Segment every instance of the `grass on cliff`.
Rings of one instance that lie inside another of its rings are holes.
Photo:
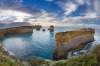
[[[5,57],[1,56],[0,57],[0,66],[22,66],[22,64],[18,63],[12,62]]]
[[[50,61],[46,61],[43,59],[37,59],[33,58],[32,60],[32,58],[27,60],[27,62],[31,64],[31,66],[100,66],[100,45],[96,45],[94,49],[90,52],[86,54],[80,56],[65,60],[56,61],[52,61],[48,62]],[[13,62],[5,57],[1,56],[0,57],[0,66],[23,66],[22,64],[17,62]],[[25,66],[29,66],[30,65],[23,65]]]
[[[55,62],[50,65],[53,66],[100,66],[100,45],[96,45],[95,47],[90,53],[76,57],[66,60],[60,61]]]
[[[50,66],[98,66],[99,63],[98,62],[95,55],[91,54],[87,54],[89,55],[83,55],[79,57],[69,59],[65,61],[62,61],[55,63],[52,65]]]
[[[38,66],[42,65],[42,66],[46,65],[49,66],[49,62],[48,62],[43,59],[39,59],[35,58],[33,59],[31,58],[27,60],[32,66]]]

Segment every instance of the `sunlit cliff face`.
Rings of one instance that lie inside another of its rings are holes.
[[[0,10],[0,21],[6,21],[4,20],[9,21],[10,21],[10,20],[14,22],[23,22],[25,18],[31,17],[32,15],[25,13],[17,11],[9,10]]]

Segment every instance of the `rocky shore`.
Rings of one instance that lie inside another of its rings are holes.
[[[83,48],[85,44],[90,42],[94,41],[94,36],[95,30],[91,28],[84,28],[84,29],[72,31],[62,32],[57,33],[55,37],[56,47],[55,51],[54,52],[53,57],[59,59],[67,59],[67,56],[69,52],[74,50]]]
[[[56,49],[53,55],[54,58],[61,59],[66,59],[68,54],[68,52],[78,49],[83,48],[85,44],[90,42],[94,41],[94,36],[95,30],[91,28],[84,28],[84,29],[72,31],[62,32],[57,33],[55,37],[56,45]],[[93,55],[86,55],[78,57],[71,59],[57,61],[53,61],[42,59],[31,58],[26,60],[22,60],[17,58],[10,55],[8,51],[6,51],[2,48],[2,44],[0,42],[0,66],[65,66],[65,62],[67,64],[72,64],[68,62],[72,62],[70,61],[76,62],[72,59],[75,59],[76,61],[76,58],[78,62],[80,58],[80,57],[84,59],[80,59],[83,60],[87,58],[84,57],[90,58],[92,56],[94,58],[96,57]],[[0,30],[0,37],[3,37],[10,34],[21,34],[30,32],[34,31],[31,29],[35,29],[38,27],[36,26],[19,26],[21,27],[16,27],[4,29]],[[41,26],[37,26],[40,27],[41,29]],[[88,60],[91,61],[91,60],[92,59]],[[14,31],[17,30],[16,32]],[[11,33],[9,32],[12,31]],[[76,66],[78,66],[77,64]]]

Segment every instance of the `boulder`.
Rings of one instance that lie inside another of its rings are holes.
[[[77,49],[81,49],[88,43],[94,41],[94,36],[95,30],[91,28],[84,28],[84,29],[72,31],[62,32],[57,33],[55,36],[56,48],[53,54],[53,57],[57,59],[67,59],[68,54],[69,52]]]

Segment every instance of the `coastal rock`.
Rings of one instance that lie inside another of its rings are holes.
[[[37,27],[36,25],[36,30],[39,30],[43,27],[39,25]]]
[[[85,45],[86,44],[90,42],[94,41],[94,36],[95,30],[91,28],[84,28],[84,29],[72,31],[62,32],[57,33],[55,37],[56,47],[56,48],[53,54],[53,57],[57,59],[67,59],[68,53],[71,51],[78,49],[82,49]]]
[[[40,28],[36,28],[36,30],[40,30]]]
[[[50,30],[50,32],[53,32],[54,30],[54,26],[52,24],[48,30]]]
[[[42,31],[45,31],[45,29],[42,29]]]
[[[39,25],[35,25],[33,26],[24,26],[12,27],[8,28],[0,29],[0,37],[4,37],[8,35],[17,34],[32,33],[33,31],[33,29],[39,29],[43,27]]]

